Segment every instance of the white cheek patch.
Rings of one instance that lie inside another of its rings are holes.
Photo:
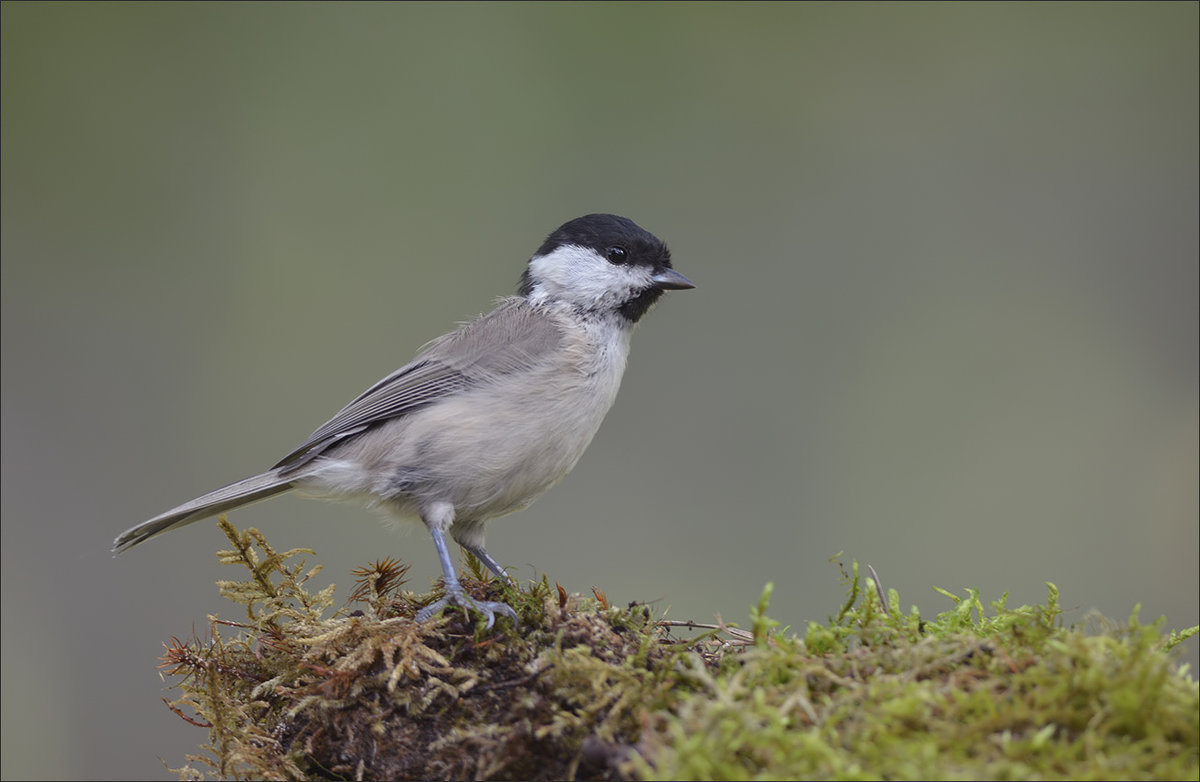
[[[529,268],[534,288],[529,297],[534,301],[554,300],[567,301],[590,308],[598,304],[614,306],[632,297],[635,292],[653,284],[648,270],[635,266],[620,266],[612,264],[592,249],[575,245],[565,245],[545,255],[532,257]]]

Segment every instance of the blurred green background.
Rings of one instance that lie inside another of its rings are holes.
[[[3,777],[160,778],[207,737],[166,711],[155,663],[164,639],[204,629],[207,612],[235,616],[213,588],[222,536],[208,521],[112,559],[107,550],[115,533],[190,497],[270,465],[363,388],[409,359],[417,347],[513,290],[526,258],[558,223],[593,210],[624,213],[667,240],[697,291],[668,295],[640,326],[621,396],[576,472],[527,511],[491,524],[488,548],[522,580],[547,574],[573,592],[600,586],[615,603],[649,599],[676,618],[743,620],[768,579],[777,585],[771,614],[798,630],[834,611],[843,593],[831,554],[871,563],[904,601],[932,614],[950,605],[931,588],[1011,590],[1011,604],[1044,600],[1046,579],[1060,586],[1070,622],[1089,622],[1093,609],[1122,621],[1135,605],[1178,628],[1198,621],[1198,81],[1196,4],[219,4],[3,4]],[[235,524],[259,526],[278,547],[313,546],[345,598],[352,569],[380,556],[404,556],[422,590],[439,571],[424,530],[396,537],[362,509],[284,498],[232,514]],[[1197,662],[1194,639],[1179,659]]]

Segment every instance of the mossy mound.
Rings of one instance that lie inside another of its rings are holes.
[[[403,590],[405,568],[390,559],[356,570],[357,586],[346,605],[334,612],[333,586],[312,595],[305,585],[320,568],[306,571],[301,549],[277,553],[255,529],[242,532],[221,521],[234,549],[219,553],[222,561],[249,569],[248,580],[219,582],[224,596],[247,607],[245,622],[211,618],[208,638],[170,642],[163,663],[180,693],[171,710],[209,732],[209,741],[179,774],[200,779],[200,767],[221,778],[306,779],[792,779],[796,778],[979,779],[1195,779],[1200,772],[1200,694],[1195,681],[1171,665],[1169,650],[1197,629],[1163,637],[1160,623],[1097,627],[1091,632],[1062,627],[1054,587],[1046,605],[1011,609],[996,600],[989,617],[977,594],[951,595],[956,607],[929,620],[899,610],[899,597],[860,579],[856,565],[845,573],[849,598],[828,624],[811,624],[803,640],[780,631],[766,614],[770,586],[752,611],[750,631],[722,625],[691,639],[676,639],[681,623],[655,621],[645,606],[613,607],[598,590],[592,597],[571,596],[543,580],[519,591],[486,579],[478,563],[468,560],[464,585],[476,598],[505,600],[515,607],[521,622],[484,631],[458,610],[421,625],[411,617],[434,597]]]

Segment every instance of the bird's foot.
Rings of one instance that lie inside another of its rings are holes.
[[[445,596],[423,608],[415,616],[417,622],[425,622],[448,606],[453,604],[468,610],[478,612],[486,618],[486,629],[490,629],[494,624],[497,614],[510,618],[515,626],[519,624],[517,613],[507,603],[476,600],[465,593],[461,586],[457,584],[447,588]]]

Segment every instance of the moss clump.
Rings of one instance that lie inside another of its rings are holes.
[[[277,553],[257,530],[240,531],[220,521],[234,548],[218,555],[224,563],[245,566],[250,578],[218,583],[223,596],[247,607],[245,622],[211,618],[208,638],[170,642],[163,663],[182,695],[168,705],[187,720],[210,730],[206,753],[188,759],[224,778],[319,779],[447,779],[470,778],[551,779],[612,776],[628,745],[640,732],[640,710],[668,707],[674,649],[658,642],[648,610],[624,610],[608,606],[602,595],[587,599],[572,597],[542,581],[521,592],[486,579],[478,562],[469,561],[462,585],[478,598],[508,600],[520,617],[519,629],[505,623],[486,634],[460,611],[448,611],[434,621],[415,623],[413,614],[433,599],[402,590],[405,568],[390,559],[356,570],[357,584],[348,604],[328,618],[323,615],[334,606],[332,587],[312,596],[304,586],[320,568],[305,571],[300,549]],[[197,776],[196,767],[185,767],[183,776]]]
[[[1196,682],[1171,665],[1167,651],[1197,629],[1163,639],[1159,623],[1141,625],[1136,610],[1125,627],[1106,625],[1096,635],[1061,627],[1057,589],[1050,583],[1047,605],[1008,608],[1004,597],[992,604],[990,617],[974,589],[963,598],[938,589],[957,606],[926,622],[916,610],[902,614],[896,591],[862,590],[857,567],[847,577],[851,597],[828,624],[810,624],[804,640],[771,636],[738,655],[725,655],[717,672],[692,664],[684,674],[693,691],[670,712],[658,714],[642,740],[643,755],[635,759],[639,776],[650,779],[1195,779],[1199,773],[1200,697]]]
[[[682,623],[654,622],[644,606],[612,607],[599,590],[591,597],[570,596],[544,579],[519,592],[486,577],[469,558],[464,586],[479,599],[504,599],[516,608],[522,624],[484,632],[459,610],[419,625],[411,617],[433,598],[403,591],[405,568],[389,559],[356,570],[357,585],[347,604],[334,612],[333,587],[311,595],[301,549],[277,553],[256,530],[239,531],[221,520],[234,549],[219,553],[222,561],[247,568],[247,580],[220,582],[222,594],[246,608],[245,622],[211,618],[208,638],[168,644],[163,663],[181,693],[169,708],[209,732],[209,741],[179,774],[199,779],[202,767],[222,778],[317,779],[596,779],[889,778],[900,779],[1197,778],[1200,694],[1194,681],[1172,667],[1167,651],[1197,629],[1163,638],[1160,623],[1102,627],[1091,633],[1062,627],[1054,587],[1046,605],[1009,609],[1001,597],[988,616],[978,594],[969,590],[951,609],[929,620],[899,610],[899,596],[864,587],[856,566],[845,574],[849,598],[828,624],[811,624],[804,639],[785,635],[767,615],[770,586],[751,612],[751,631],[722,626],[687,641],[671,637]]]

